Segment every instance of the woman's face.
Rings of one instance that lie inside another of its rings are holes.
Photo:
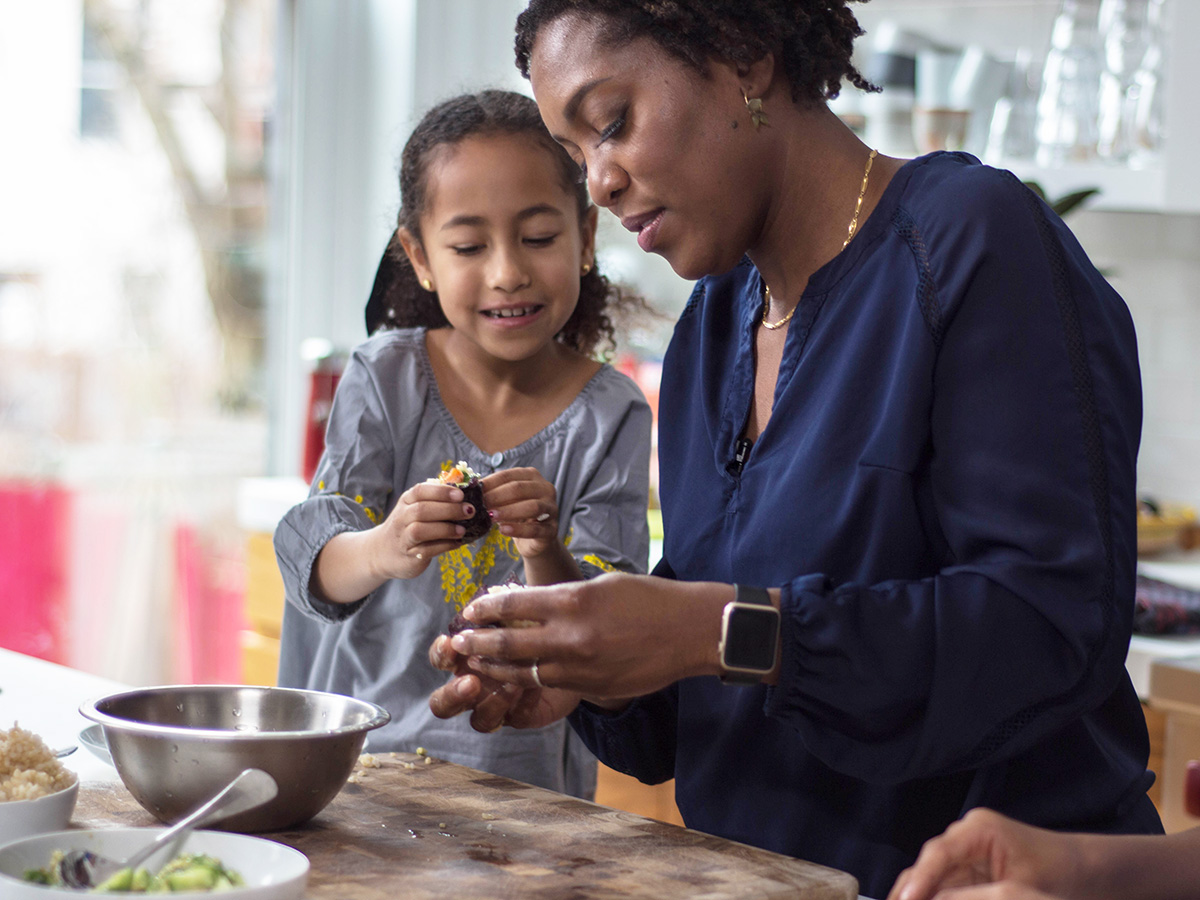
[[[569,14],[543,26],[533,48],[529,73],[535,97],[548,130],[586,170],[589,191],[596,204],[610,209],[637,238],[642,250],[661,254],[681,277],[691,279],[730,270],[759,236],[768,206],[763,171],[767,166],[762,136],[755,134],[743,100],[737,73],[732,65],[712,64],[707,78],[644,37],[615,48],[601,44],[597,23]]]
[[[578,300],[582,264],[591,263],[595,213],[581,221],[574,193],[563,184],[561,170],[548,148],[521,134],[468,138],[451,147],[442,147],[427,169],[429,203],[421,218],[421,243],[405,230],[399,236],[420,278],[433,282],[442,310],[456,332],[494,359],[521,361],[546,350],[573,313]]]

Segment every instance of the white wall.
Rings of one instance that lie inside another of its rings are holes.
[[[1200,216],[1085,212],[1069,219],[1073,229],[1097,265],[1110,272],[1109,280],[1129,304],[1137,329],[1143,381],[1144,419],[1138,470],[1139,492],[1166,501],[1190,504],[1200,509]]]

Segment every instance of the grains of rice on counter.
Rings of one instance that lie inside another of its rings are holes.
[[[15,722],[11,731],[0,730],[0,802],[36,799],[67,788],[75,782],[77,776],[62,765],[38,735],[20,728]]]

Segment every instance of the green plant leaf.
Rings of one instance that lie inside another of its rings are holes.
[[[1100,188],[1087,188],[1064,195],[1050,203],[1051,207],[1060,217],[1064,217],[1091,197],[1100,193]]]

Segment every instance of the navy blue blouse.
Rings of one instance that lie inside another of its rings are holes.
[[[660,402],[660,466],[666,549],[658,575],[782,587],[782,673],[778,686],[728,687],[713,678],[692,678],[637,701],[617,716],[582,707],[572,721],[601,760],[650,784],[675,777],[678,806],[690,827],[850,871],[868,895],[882,896],[923,844],[971,807],[986,806],[1043,826],[1098,831],[1161,832],[1147,789],[1148,740],[1140,705],[1124,668],[1133,608],[1136,542],[1135,464],[1141,424],[1140,381],[1133,324],[1124,302],[1099,274],[1062,221],[1015,178],[963,154],[940,153],[912,161],[898,173],[852,244],[811,278],[787,335],[771,417],[741,469],[732,461],[752,403],[754,326],[762,311],[763,284],[749,260],[728,274],[702,279],[677,326],[664,365]]]

